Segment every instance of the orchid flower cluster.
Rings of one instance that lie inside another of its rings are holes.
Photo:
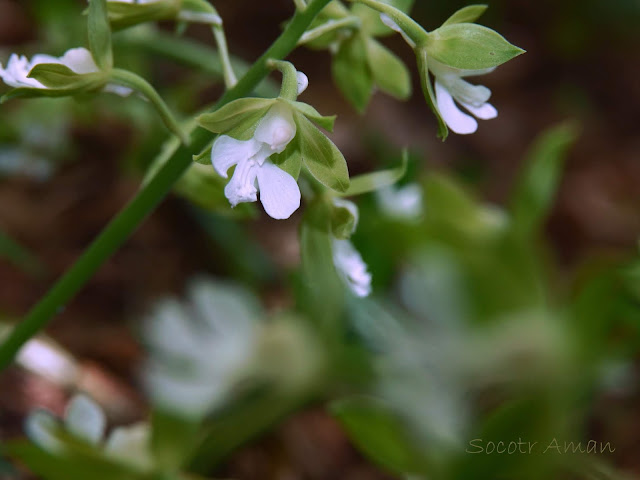
[[[137,469],[142,478],[161,470],[170,479],[194,453],[194,438],[206,445],[206,434],[197,429],[212,415],[234,408],[233,400],[246,391],[259,397],[265,384],[274,390],[268,400],[277,405],[290,396],[301,402],[330,376],[333,358],[350,357],[351,351],[335,350],[348,329],[340,323],[349,305],[373,294],[375,283],[365,249],[359,249],[357,226],[364,223],[354,197],[374,193],[379,216],[411,228],[420,222],[427,208],[420,183],[399,183],[407,173],[407,150],[400,166],[351,177],[346,157],[330,137],[337,117],[321,114],[313,105],[297,100],[310,86],[309,78],[285,58],[298,45],[327,50],[332,54],[332,75],[341,93],[360,112],[364,112],[376,89],[403,101],[411,98],[411,72],[399,57],[382,43],[383,38],[398,32],[415,54],[424,96],[438,123],[438,135],[444,140],[450,130],[461,135],[476,132],[479,120],[497,117],[488,88],[466,82],[465,77],[487,74],[523,52],[492,30],[474,23],[487,7],[477,4],[457,11],[438,29],[428,32],[408,16],[413,0],[296,0],[296,13],[278,41],[239,78],[228,48],[221,16],[207,0],[88,0],[88,47],[74,46],[58,57],[49,54],[11,55],[5,67],[0,63],[0,78],[11,88],[1,99],[44,97],[81,97],[112,93],[129,103],[140,97],[148,101],[172,135],[149,169],[139,195],[113,223],[100,242],[110,248],[89,250],[89,259],[67,278],[86,277],[86,265],[100,265],[92,256],[113,250],[180,178],[197,178],[187,196],[208,195],[225,200],[214,208],[231,216],[259,201],[270,219],[300,221],[300,276],[303,304],[268,313],[244,290],[198,280],[189,289],[187,303],[168,298],[158,303],[145,323],[143,339],[149,350],[142,381],[156,414],[149,423],[114,431],[104,440],[106,420],[103,411],[85,395],[73,398],[62,422],[49,413],[36,411],[27,421],[27,434],[50,456],[91,457],[91,469],[103,462],[111,468]],[[118,67],[113,42],[119,31],[156,21],[173,21],[181,28],[192,22],[209,27],[215,40],[225,92],[214,106],[186,115],[175,116],[159,92],[141,75]],[[279,94],[259,97],[251,95],[270,72],[277,72],[282,81]],[[181,454],[163,461],[166,450]],[[61,295],[78,288],[60,288]]]

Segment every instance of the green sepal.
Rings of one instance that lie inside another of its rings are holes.
[[[300,146],[302,161],[314,178],[327,187],[340,192],[346,191],[349,187],[349,175],[346,160],[334,143],[330,140],[302,114],[295,111],[294,118],[297,128],[297,142]]]
[[[390,169],[359,175],[351,178],[349,190],[340,195],[346,197],[359,195],[367,193],[386,187],[393,185],[403,178],[407,172],[408,160],[409,156],[407,150],[404,150],[402,156],[402,163],[398,166]]]
[[[369,37],[366,41],[366,49],[370,70],[375,84],[383,91],[400,100],[406,100],[411,96],[412,88],[410,72],[402,60],[380,43]]]
[[[333,131],[336,115],[328,116],[323,116],[312,106],[303,102],[293,101],[284,99],[280,99],[305,116],[310,120],[322,128],[331,132]]]
[[[378,399],[364,397],[353,397],[333,402],[330,406],[330,410],[345,429],[349,437],[362,453],[379,465],[396,474],[404,477],[408,474],[420,472],[423,468],[423,459],[415,447],[416,440],[411,433],[409,425],[405,422],[392,410],[391,406]]]
[[[373,78],[369,66],[364,36],[357,34],[342,42],[332,62],[332,73],[334,81],[339,89],[349,102],[361,113],[365,110],[373,93]]]
[[[297,180],[300,174],[302,163],[302,155],[300,146],[298,140],[299,136],[296,136],[289,144],[284,151],[278,154],[273,154],[269,157],[270,161],[286,172],[290,174],[293,178]]]
[[[331,229],[334,236],[339,239],[349,239],[355,230],[358,220],[352,211],[345,207],[338,205],[334,205],[331,214]]]
[[[155,21],[168,20],[176,17],[180,10],[180,2],[171,0],[151,3],[140,3],[108,2],[107,8],[111,27],[115,30],[119,30],[143,23]]]
[[[472,23],[476,21],[487,9],[489,5],[481,4],[477,4],[464,7],[460,9],[450,16],[442,25],[443,26],[451,25],[461,23]]]
[[[113,57],[111,41],[111,33],[108,15],[107,0],[90,0],[88,12],[88,25],[89,47],[97,66],[103,70],[110,70],[113,66]]]
[[[450,67],[466,70],[480,70],[498,66],[525,52],[525,51],[511,44],[503,37],[493,30],[483,26],[471,23],[458,23],[440,27],[429,34],[425,46],[429,55],[438,61]]]
[[[192,157],[194,162],[203,165],[211,165],[212,143],[200,153]]]
[[[438,125],[438,135],[444,142],[448,135],[448,128],[439,111],[436,100],[434,89],[429,75],[428,62],[428,56],[427,51],[423,48],[417,48],[416,53],[418,68],[424,97],[429,107],[436,117]]]
[[[353,14],[361,18],[362,22],[362,31],[371,36],[384,36],[394,33],[392,30],[381,21],[379,12],[365,5],[359,4],[354,4],[351,10]],[[389,5],[405,13],[408,13],[414,4],[414,0],[381,0],[381,2]]]
[[[202,127],[214,133],[225,134],[239,140],[248,140],[252,137],[259,122],[276,101],[275,99],[242,98],[232,102],[211,113],[200,115],[197,119],[197,123]]]

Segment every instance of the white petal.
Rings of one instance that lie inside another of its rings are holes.
[[[7,85],[17,88],[20,87],[45,88],[43,84],[32,78],[28,78],[27,76],[32,67],[28,59],[24,56],[19,56],[15,54],[12,54],[8,62],[6,69],[0,68],[0,76]]]
[[[478,124],[474,118],[462,112],[455,104],[453,98],[447,89],[441,85],[437,80],[435,83],[435,90],[438,108],[445,122],[455,133],[462,134],[469,134],[473,133],[477,130]]]
[[[221,135],[215,141],[212,147],[211,157],[212,163],[217,173],[224,178],[228,178],[227,170],[242,161],[248,159],[257,153],[261,147],[260,143],[252,139],[247,141],[240,141],[226,135]]]
[[[60,453],[65,450],[63,443],[57,438],[56,431],[60,429],[60,425],[56,418],[49,412],[45,410],[36,410],[28,415],[25,424],[25,430],[27,435],[34,443],[50,453]]]
[[[245,159],[238,163],[231,179],[225,188],[225,195],[233,207],[240,203],[253,202],[257,200],[257,189],[255,183],[257,172],[260,168],[253,159]]]
[[[495,118],[498,116],[498,111],[494,106],[489,103],[485,103],[478,107],[462,102],[459,103],[463,106],[476,117],[480,119],[487,120]]]
[[[130,426],[116,428],[109,436],[105,446],[105,453],[110,457],[118,461],[144,470],[150,470],[153,466],[153,460],[149,452],[150,438],[150,429],[148,424],[141,422]]]
[[[447,77],[446,79],[443,77],[441,82],[449,91],[456,100],[461,103],[465,103],[473,105],[477,107],[481,106],[489,100],[491,96],[491,90],[484,86],[480,85],[474,85],[458,77]]]
[[[297,71],[296,74],[298,87],[297,92],[298,95],[302,94],[307,88],[309,83],[309,81],[307,75],[300,71]]]
[[[254,136],[256,140],[268,145],[273,153],[281,153],[295,136],[296,132],[296,126],[293,120],[292,110],[279,102],[273,105],[262,119],[256,129]]]
[[[274,219],[287,219],[299,208],[301,200],[301,195],[299,187],[295,179],[288,173],[268,161],[258,169],[258,182],[260,193],[260,198],[266,212]]]
[[[58,64],[62,63],[60,59],[47,54],[35,54],[32,58],[29,64],[29,69],[30,69],[39,64]]]
[[[60,58],[60,62],[76,73],[81,74],[93,73],[99,71],[99,70],[90,52],[85,48],[82,47],[78,48],[74,48],[69,50]]]
[[[103,92],[116,94],[122,97],[127,97],[133,93],[133,90],[130,88],[115,84],[108,84],[103,88]]]
[[[93,444],[99,443],[103,436],[106,426],[106,418],[104,413],[100,406],[87,396],[82,394],[79,394],[74,396],[66,410],[64,422],[67,429],[72,434]]]
[[[333,248],[333,259],[336,270],[340,276],[354,294],[359,297],[367,297],[371,292],[371,275],[367,270],[367,266],[364,262],[360,254],[349,240],[334,239],[332,244]]]

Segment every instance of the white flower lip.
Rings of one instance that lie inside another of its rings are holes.
[[[482,75],[492,72],[494,68],[479,70],[463,70],[451,68],[431,58],[429,66],[435,77],[435,91],[437,107],[445,122],[453,132],[460,134],[471,134],[477,131],[478,125],[476,118],[484,120],[496,118],[498,113],[494,106],[487,102],[492,94],[489,89],[481,85],[473,85],[465,81],[461,77]],[[456,102],[470,112],[473,116],[466,114],[457,107]]]
[[[260,199],[266,212],[274,219],[286,219],[299,208],[301,200],[300,189],[295,179],[289,174],[272,163],[268,158],[275,153],[281,153],[296,135],[296,127],[291,111],[277,102],[261,120],[252,138],[246,141],[240,141],[226,135],[220,135],[213,144],[211,159],[216,172],[224,178],[228,178],[228,169],[236,165],[233,175],[225,188],[225,195],[234,208],[240,203],[257,201],[257,195],[260,191]]]

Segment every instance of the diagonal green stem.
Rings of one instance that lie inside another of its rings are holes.
[[[424,44],[428,37],[428,32],[408,15],[402,11],[389,4],[376,0],[347,0],[350,2],[363,4],[373,9],[390,17],[402,30],[414,44],[419,45]]]
[[[0,369],[6,368],[24,344],[46,326],[49,322],[81,288],[107,259],[118,249],[137,227],[154,209],[168,193],[176,181],[192,163],[192,155],[198,153],[205,148],[211,137],[211,133],[199,128],[192,132],[189,147],[182,144],[149,182],[145,184],[132,200],[107,226],[76,262],[58,281],[13,330],[7,339],[0,347]],[[317,14],[328,4],[330,0],[312,0],[304,11],[297,11],[293,18],[284,31],[272,45],[253,65],[234,87],[226,92],[213,108],[214,110],[234,100],[249,95],[268,74],[267,59],[283,59],[292,51]]]

